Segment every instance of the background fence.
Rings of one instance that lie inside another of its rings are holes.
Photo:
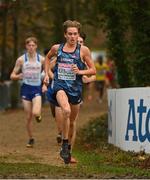
[[[13,108],[22,107],[22,104],[20,96],[20,92],[21,82],[17,81],[6,81],[2,83],[0,83],[0,111],[10,108]],[[42,93],[42,102],[43,104],[47,102],[48,102],[47,99],[45,92],[43,95]]]
[[[0,83],[0,110],[4,110],[11,107],[11,81],[7,81],[3,83]]]

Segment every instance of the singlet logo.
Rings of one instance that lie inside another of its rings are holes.
[[[61,58],[60,61],[63,62],[68,62],[73,63],[74,61],[74,59],[66,58]]]

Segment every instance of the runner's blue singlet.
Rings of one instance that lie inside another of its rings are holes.
[[[72,69],[72,65],[75,64],[76,64],[80,71],[85,69],[85,63],[81,60],[80,53],[80,49],[81,45],[77,44],[76,49],[75,48],[74,52],[64,52],[63,50],[64,44],[60,44],[58,51],[57,59],[56,64],[54,70],[54,91],[55,93],[60,90],[64,90],[68,95],[73,96],[78,96],[78,97],[82,95],[82,75],[75,74]]]

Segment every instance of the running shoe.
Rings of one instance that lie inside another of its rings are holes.
[[[29,140],[26,146],[26,147],[31,148],[32,148],[35,142],[33,138],[29,139]]]
[[[74,164],[78,162],[75,158],[71,156],[70,163]]]
[[[79,163],[78,162],[74,157],[73,158],[71,154],[70,162],[68,163],[73,164]],[[61,156],[60,159],[61,161],[65,161],[64,160]]]
[[[40,115],[41,116],[36,116],[35,118],[38,123],[40,123],[42,120],[42,116]]]
[[[56,138],[58,144],[60,144],[62,141],[62,135],[63,134],[59,133]]]
[[[69,164],[71,157],[70,150],[68,148],[68,143],[63,143],[62,146],[60,153],[61,158],[63,159],[65,164]]]

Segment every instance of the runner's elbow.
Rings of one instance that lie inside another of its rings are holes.
[[[12,80],[14,80],[14,76],[13,73],[11,73],[10,78]]]
[[[96,69],[94,67],[93,71],[93,75],[96,75]]]

